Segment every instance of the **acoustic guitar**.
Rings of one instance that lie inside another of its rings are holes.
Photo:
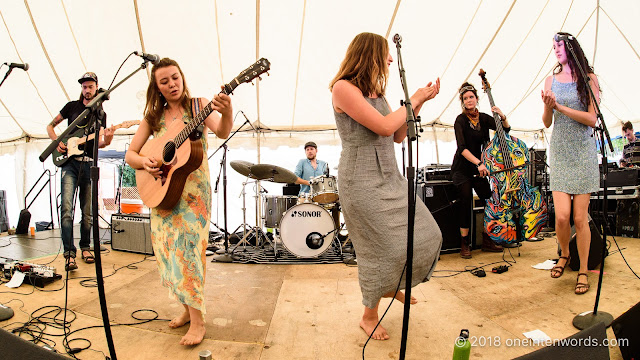
[[[84,154],[84,145],[85,143],[94,139],[96,133],[92,133],[87,136],[84,134],[85,128],[79,128],[60,142],[64,143],[67,147],[67,151],[61,154],[56,148],[52,153],[52,158],[53,162],[56,166],[60,167],[67,163],[68,160],[75,156],[80,156]],[[137,120],[133,121],[126,121],[118,125],[111,127],[115,130],[122,128],[128,128],[135,125],[139,125],[140,121]],[[100,136],[104,135],[104,129],[101,129]]]
[[[148,140],[139,152],[140,156],[155,158],[159,163],[162,173],[160,178],[156,178],[143,169],[136,170],[136,181],[140,196],[144,204],[150,208],[171,209],[180,199],[187,177],[202,164],[204,152],[201,140],[192,140],[190,137],[211,113],[213,104],[209,102],[192,120],[185,124],[181,121],[173,121],[163,136]],[[248,83],[271,69],[268,59],[262,58],[243,71],[228,84],[224,85],[222,93],[230,95],[236,87],[243,83]]]

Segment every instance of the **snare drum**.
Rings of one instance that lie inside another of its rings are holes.
[[[270,228],[276,228],[280,225],[280,221],[284,212],[288,209],[294,206],[298,200],[298,196],[279,196],[274,195],[270,196],[265,196],[263,210],[264,208],[264,214],[263,218],[265,223],[265,227]]]
[[[313,177],[310,180],[311,196],[313,201],[322,204],[327,204],[336,202],[339,199],[337,185],[337,180],[335,176],[329,176],[321,175],[323,176]]]
[[[333,220],[329,212],[325,209],[318,205],[310,203],[302,203],[294,206],[287,210],[280,221],[280,234],[283,245],[293,254],[299,257],[304,258],[317,257],[324,253],[330,246],[335,236],[335,228]]]

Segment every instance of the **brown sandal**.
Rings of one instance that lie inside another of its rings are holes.
[[[565,259],[566,261],[564,265],[562,266],[558,265],[554,266],[551,270],[551,277],[554,278],[558,278],[562,276],[566,266],[567,266],[569,262],[571,257],[569,256],[560,256],[558,261],[559,263],[560,259]],[[558,275],[554,276],[554,273]]]
[[[586,273],[578,273],[576,281],[577,281],[575,288],[575,294],[581,295],[584,294],[589,290],[590,286],[588,282],[588,274]],[[583,275],[587,278],[587,283],[579,282],[579,278],[582,274]]]

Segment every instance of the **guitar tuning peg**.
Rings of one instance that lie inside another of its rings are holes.
[[[266,72],[267,76],[270,76],[269,72]]]
[[[258,80],[262,80],[263,79],[259,76],[258,75]]]
[[[250,82],[253,87],[255,85],[253,81]]]

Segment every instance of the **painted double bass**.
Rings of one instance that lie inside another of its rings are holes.
[[[494,111],[493,115],[496,123],[496,130],[493,138],[483,150],[481,159],[489,172],[488,178],[492,191],[492,196],[487,200],[484,217],[486,231],[490,238],[498,244],[512,244],[534,237],[546,222],[547,218],[547,207],[537,187],[532,187],[528,182],[526,169],[529,164],[529,149],[523,141],[506,133],[503,128],[500,116]],[[484,90],[488,96],[492,108],[495,106],[490,86],[486,78],[486,73],[480,68],[480,75]]]

